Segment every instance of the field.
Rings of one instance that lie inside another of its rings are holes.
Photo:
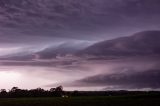
[[[160,106],[160,98],[158,97],[147,97],[141,96],[143,97],[137,96],[109,96],[111,97],[105,96],[97,96],[93,97],[89,96],[91,97],[73,97],[63,98],[59,97],[55,98],[10,98],[0,99],[0,106]]]

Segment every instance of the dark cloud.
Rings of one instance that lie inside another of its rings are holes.
[[[46,36],[66,38],[79,39],[83,39],[92,40],[90,39],[102,40],[101,36],[106,38],[123,35],[127,35],[130,33],[137,31],[151,29],[159,29],[160,25],[159,21],[160,13],[159,15],[160,9],[160,4],[159,0],[124,0],[126,1],[118,0],[114,0],[110,1],[102,0],[101,1],[97,0],[57,0],[16,0],[17,1],[9,0],[0,0],[0,26],[1,36],[9,36],[8,38],[9,40],[11,36],[16,35],[16,39],[23,35],[28,36],[43,36],[48,37]],[[129,29],[131,31],[125,31]]]
[[[159,69],[155,70],[154,69],[152,70],[146,71],[140,72],[142,71],[132,73],[133,71],[134,70],[130,70],[130,72],[126,73],[116,73],[107,75],[103,74],[104,75],[98,75],[90,77],[77,81],[77,84],[81,84],[78,86],[102,86],[107,87],[108,85],[108,87],[112,86],[112,89],[143,89],[147,88],[154,89],[159,89],[160,87],[160,71]],[[76,87],[76,84],[75,85]]]
[[[98,56],[115,57],[124,56],[122,57],[132,56],[136,56],[153,55],[159,55],[160,53],[160,41],[159,43],[160,37],[160,31],[145,31],[141,32],[138,33],[132,35],[134,36],[132,36],[122,37],[110,40],[106,40],[101,42],[99,42],[87,48],[86,49],[79,52],[79,55],[93,55]]]
[[[111,58],[107,59],[102,57],[96,57],[92,60],[83,59],[75,56],[67,57],[68,56],[59,57],[52,61],[53,54],[53,50],[56,54],[67,54],[74,53],[83,48],[94,42],[99,42],[97,41],[131,35],[136,32],[144,30],[160,30],[160,0],[0,0],[0,51],[4,51],[4,53],[8,54],[12,51],[5,50],[5,48],[12,49],[17,47],[14,52],[16,54],[10,55],[4,59],[1,58],[0,66],[29,66],[29,67],[33,66],[40,67],[40,66],[47,67],[58,67],[64,70],[89,70],[91,76],[92,76],[94,72],[98,73],[99,71],[107,69],[112,72],[106,65],[107,63],[111,62],[120,61],[112,65],[111,67],[122,65],[124,65],[124,68],[129,66],[132,67],[137,67],[134,60],[138,61],[138,59],[134,57],[129,61],[133,61],[129,64],[124,64],[121,57],[116,60]],[[115,87],[116,86],[120,88],[160,88],[159,80],[160,74],[159,69],[155,69],[155,67],[152,67],[153,70],[149,70],[142,64],[156,58],[150,57],[147,55],[149,59],[145,60],[143,56],[139,58],[144,60],[137,66],[141,68],[135,71],[134,69],[129,70],[134,73],[127,72],[125,73],[113,73],[109,75],[105,75],[103,71],[99,73],[104,75],[98,75],[79,80],[77,84],[81,86],[107,86],[107,85]],[[130,40],[125,41],[121,44],[126,43],[126,45],[117,44],[113,45],[111,49],[115,49],[116,55],[125,47],[133,53],[132,50],[134,48],[141,52],[142,50],[139,46],[135,47],[138,42],[130,42]],[[147,53],[154,52],[159,53],[159,41],[154,47],[147,42],[147,46],[143,44],[142,49],[144,46],[143,52]],[[159,40],[156,38],[148,40],[155,44],[155,39]],[[68,43],[63,42],[70,42],[71,47],[68,47]],[[56,46],[62,44],[61,48],[60,46],[55,49]],[[142,68],[145,68],[147,70],[142,72]],[[103,53],[104,47],[100,47]],[[72,44],[72,41],[77,42]],[[154,48],[155,51],[150,51]],[[76,45],[78,41],[79,45]],[[160,58],[158,56],[157,60]],[[146,64],[149,66],[151,64]],[[83,76],[84,74],[79,75]]]
[[[147,56],[149,57],[131,57],[127,59],[123,58],[107,60],[92,60],[84,61],[78,62],[80,63],[75,62],[69,65],[67,65],[63,67],[64,69],[79,70],[84,70],[84,72],[91,72],[89,75],[88,73],[86,77],[85,75],[87,74],[81,75],[79,75],[83,78],[78,78],[69,82],[65,81],[55,84],[50,84],[46,86],[52,87],[60,84],[66,87],[70,87],[85,88],[92,87],[94,88],[99,87],[109,89],[107,90],[120,89],[133,90],[137,89],[141,90],[142,89],[158,89],[160,88],[159,75],[160,77],[159,57],[151,57]]]

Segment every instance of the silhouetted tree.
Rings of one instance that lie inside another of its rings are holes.
[[[54,92],[56,88],[52,88],[51,87],[50,92]]]
[[[16,92],[19,88],[18,87],[14,87],[9,91],[12,92]]]
[[[1,89],[0,92],[0,97],[7,97],[7,93],[6,89]]]
[[[14,87],[10,90],[8,92],[4,89],[1,89],[0,92],[0,98],[11,98],[28,97],[60,97],[77,96],[115,96],[132,95],[138,95],[142,97],[146,97],[147,96],[151,97],[155,97],[159,98],[160,96],[160,91],[148,91],[150,92],[142,91],[126,91],[122,90],[118,91],[83,91],[65,92],[63,91],[63,87],[61,86],[59,86],[55,88],[51,88],[50,90],[45,90],[41,88],[34,89],[30,90],[19,89],[18,87]]]
[[[55,96],[62,97],[60,96],[64,95],[63,87],[61,86],[59,86],[55,88],[55,94],[54,92]]]
[[[7,93],[6,89],[2,89],[1,88],[0,93]]]
[[[56,93],[57,92],[59,92],[63,91],[63,87],[61,86],[59,86],[55,88]]]

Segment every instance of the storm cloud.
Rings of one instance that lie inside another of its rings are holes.
[[[92,40],[102,40],[102,37],[107,39],[113,37],[122,36],[127,35],[136,31],[146,30],[153,29],[159,29],[160,25],[159,21],[160,15],[159,16],[160,8],[160,4],[159,0],[124,0],[126,1],[120,0],[100,0],[102,1],[96,0],[53,0],[10,0],[0,0],[0,34],[1,38],[4,38],[0,41],[7,42],[16,42],[24,39],[30,41],[34,35],[35,41],[36,42],[44,41],[41,39],[51,39],[53,40],[57,38],[73,39]],[[15,37],[17,39],[11,39]]]
[[[104,60],[92,60],[90,63],[89,61],[84,63],[78,63],[78,66],[84,67],[85,65],[88,67],[82,70],[88,70],[85,72],[92,72],[86,76],[81,75],[83,76],[81,77],[83,78],[68,82],[63,82],[55,84],[52,84],[46,85],[50,87],[61,84],[65,86],[66,87],[76,87],[77,89],[82,88],[89,88],[94,87],[92,88],[101,87],[101,90],[122,90],[120,89],[129,90],[145,90],[149,89],[152,90],[159,89],[160,87],[160,78],[159,80],[160,73],[160,69],[159,65],[160,61],[159,61],[158,57],[154,59],[152,58],[143,58],[141,57],[137,58],[133,57],[135,58],[124,59]],[[79,69],[79,67],[75,66],[77,67],[72,68],[72,70]],[[66,65],[64,68],[68,69]],[[74,66],[73,63],[72,66]]]
[[[80,84],[86,86],[106,86],[106,90],[107,88],[107,86],[112,86],[112,89],[143,89],[147,88],[154,89],[159,89],[160,87],[160,70],[153,70],[155,69],[151,70],[142,72],[129,73],[131,72],[125,73],[117,73],[106,75],[100,75],[89,77],[79,81]],[[134,70],[129,70],[132,71]]]
[[[32,71],[36,70],[35,74],[37,79],[36,73],[41,72],[37,78],[44,78],[43,81],[52,86],[54,86],[51,81],[63,84],[70,87],[76,86],[81,87],[101,87],[105,88],[110,87],[113,89],[141,89],[145,88],[156,89],[160,88],[160,84],[159,51],[159,47],[160,13],[160,0],[0,0],[0,72],[3,73],[0,86],[4,86],[3,82],[5,79],[4,75],[8,77],[8,75],[12,76],[16,72],[18,72],[18,76],[13,76],[19,79],[18,81],[22,81],[21,70],[25,72],[23,75],[27,74],[26,81],[32,81],[29,76],[30,74],[30,67]],[[139,34],[134,37],[127,37],[130,35],[136,34],[135,33]],[[49,82],[45,80],[49,76]],[[42,73],[47,73],[47,77]],[[84,54],[84,57],[78,54]],[[16,78],[11,78],[10,81],[11,81]],[[12,71],[14,73],[7,74]],[[125,41],[120,39],[125,38]],[[142,33],[136,33],[138,32],[144,32]],[[39,82],[36,78],[37,82]]]

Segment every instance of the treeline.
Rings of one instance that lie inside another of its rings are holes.
[[[51,88],[50,90],[45,90],[41,88],[33,89],[29,90],[25,89],[20,89],[17,87],[13,87],[11,90],[7,91],[5,89],[1,89],[0,92],[0,98],[10,98],[25,97],[60,97],[66,94],[65,93],[63,90],[63,87],[61,86],[59,86],[55,88]]]
[[[148,98],[156,97],[160,98],[160,91],[127,91],[123,90],[117,91],[64,91],[62,86],[59,86],[55,88],[51,88],[50,90],[45,90],[41,88],[33,89],[29,90],[25,89],[20,89],[17,87],[13,87],[11,90],[7,91],[5,89],[1,89],[0,92],[0,98],[12,98],[29,97],[68,97],[72,96],[70,97],[79,96],[128,96],[137,97],[135,98],[140,97],[140,98],[143,97],[150,97]]]

